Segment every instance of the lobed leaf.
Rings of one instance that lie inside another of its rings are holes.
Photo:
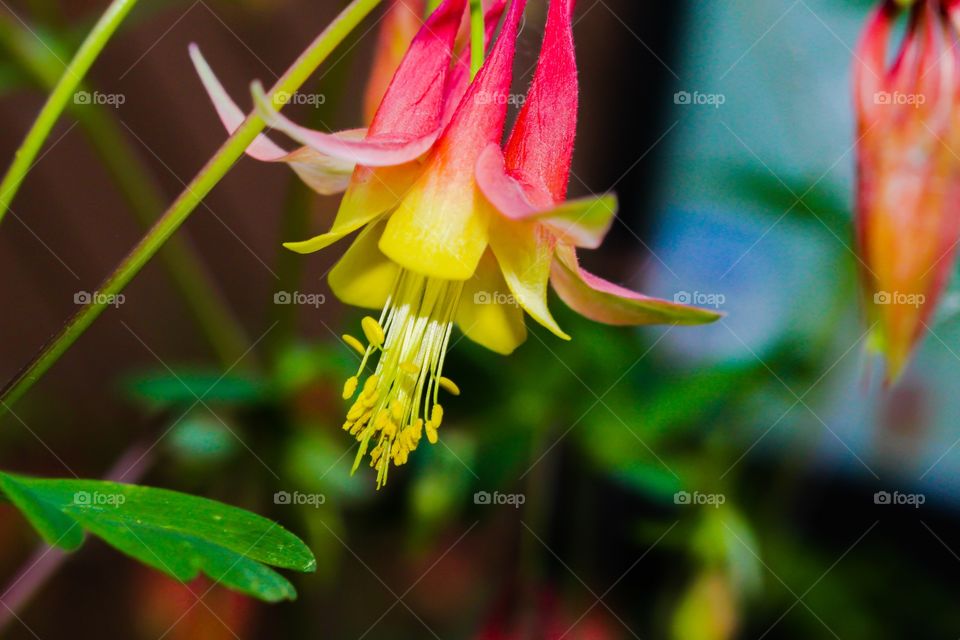
[[[162,489],[95,480],[41,479],[0,472],[0,489],[49,544],[68,550],[77,549],[82,543],[85,529],[118,550],[141,562],[184,582],[194,579],[201,573],[227,587],[270,602],[296,598],[296,591],[290,582],[270,567],[309,572],[316,570],[315,557],[302,541],[278,524],[248,511],[211,500]]]

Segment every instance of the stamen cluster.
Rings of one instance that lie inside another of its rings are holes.
[[[360,379],[372,357],[378,356],[375,371],[363,383],[362,389],[347,413],[343,428],[361,443],[353,469],[370,449],[370,466],[377,469],[378,488],[385,484],[391,460],[397,467],[405,464],[425,433],[429,442],[435,445],[444,413],[439,401],[440,388],[458,396],[459,389],[454,382],[442,376],[442,368],[463,283],[437,279],[402,270],[379,320],[366,316],[361,323],[367,346],[351,335],[343,336],[344,341],[363,356],[357,374],[344,382],[343,399],[354,398],[360,385]]]

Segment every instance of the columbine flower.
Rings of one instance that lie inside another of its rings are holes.
[[[857,231],[861,270],[870,318],[878,326],[873,342],[886,356],[888,382],[897,379],[928,323],[951,273],[960,232],[960,88],[960,56],[954,47],[960,18],[960,3],[943,0],[922,0],[913,5],[903,43],[892,65],[886,64],[887,46],[894,20],[902,9],[893,0],[883,3],[869,21],[855,58],[855,100],[859,132],[858,157]]]
[[[445,0],[417,36],[403,60],[364,139],[409,146],[424,139],[432,142],[422,157],[385,148],[361,149],[343,137],[304,129],[276,112],[256,87],[254,92],[259,110],[269,124],[305,145],[313,154],[353,159],[357,165],[331,231],[313,239],[284,245],[303,254],[319,250],[360,229],[357,238],[329,275],[329,285],[340,301],[381,311],[378,318],[367,316],[361,322],[365,343],[347,334],[343,340],[361,354],[360,370],[344,384],[344,399],[354,399],[343,427],[361,443],[355,465],[369,452],[380,486],[386,481],[390,464],[403,465],[424,436],[435,444],[444,415],[439,393],[460,394],[457,385],[443,375],[444,359],[454,323],[470,339],[498,353],[509,354],[526,339],[523,311],[566,340],[546,306],[546,290],[549,279],[569,306],[590,318],[613,324],[692,324],[713,321],[718,315],[630,292],[579,269],[574,247],[597,248],[613,220],[616,201],[611,195],[564,203],[575,131],[578,93],[571,24],[572,0],[552,0],[541,57],[529,95],[504,154],[500,150],[510,93],[515,42],[526,0],[513,0],[492,50],[473,83],[463,59],[447,71],[458,22],[464,13],[464,1]],[[491,38],[505,4],[497,1],[487,14],[487,39]],[[437,122],[444,128],[439,138],[432,133]],[[370,365],[375,373],[360,381]],[[345,145],[335,150],[330,141]]]

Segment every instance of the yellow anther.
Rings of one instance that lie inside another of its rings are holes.
[[[387,438],[392,440],[396,436],[397,430],[397,424],[388,418],[385,422],[383,429],[384,434]]]
[[[378,321],[369,316],[365,316],[361,322],[361,326],[366,337],[372,346],[380,347],[384,344],[385,336],[384,331]]]
[[[426,433],[431,443],[439,443],[438,429],[443,419],[443,408],[435,404],[441,388],[444,394],[460,395],[460,388],[452,380],[441,376],[444,357],[461,295],[462,283],[436,279],[402,270],[382,314],[363,317],[360,323],[361,333],[343,337],[343,342],[363,355],[363,363],[354,380],[344,383],[344,395],[354,399],[344,426],[362,444],[356,455],[355,465],[367,455],[375,471],[378,489],[386,484],[391,466],[407,464]],[[368,367],[373,374],[366,378]]]
[[[351,399],[356,392],[358,384],[358,378],[354,376],[347,379],[344,385],[343,390],[342,396],[344,400]]]
[[[348,334],[343,334],[342,337],[343,342],[356,351],[363,357],[366,353],[366,349],[360,341],[356,338]]]
[[[346,417],[348,421],[355,421],[359,419],[363,414],[365,409],[361,403],[357,402],[352,405],[348,412]]]
[[[446,377],[440,377],[438,382],[441,387],[449,393],[455,396],[460,396],[460,390],[458,386],[450,379]]]

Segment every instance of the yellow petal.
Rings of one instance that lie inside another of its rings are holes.
[[[570,336],[559,327],[548,307],[547,296],[551,267],[554,257],[554,242],[536,222],[511,221],[502,217],[493,217],[490,226],[490,244],[506,282],[517,303],[539,323],[562,339],[569,340]]]
[[[456,316],[456,323],[467,337],[480,345],[503,355],[508,355],[524,342],[527,334],[522,309],[514,303],[492,252],[485,252],[482,257],[473,277],[465,282]]]
[[[330,231],[306,241],[284,243],[284,247],[299,253],[312,253],[325,248],[379,217],[397,205],[422,169],[420,163],[414,162],[399,166],[377,168],[357,167],[351,179],[350,185],[345,193],[333,225]]]
[[[472,276],[487,246],[487,231],[489,209],[470,175],[461,179],[453,172],[446,172],[435,163],[421,177],[391,216],[380,242],[380,248],[388,257],[409,270],[429,276],[451,280],[467,280]]]
[[[335,296],[345,304],[371,309],[382,309],[389,297],[399,272],[399,267],[385,256],[376,245],[384,227],[384,221],[369,226],[361,232],[348,250],[329,273],[328,282]]]

